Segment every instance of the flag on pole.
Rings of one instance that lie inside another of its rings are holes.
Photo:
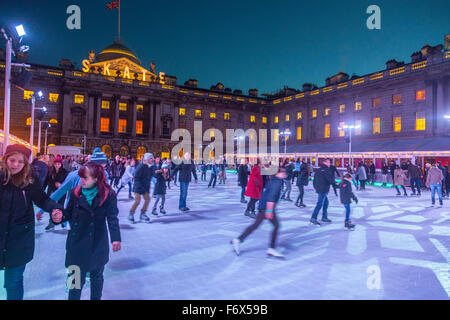
[[[106,4],[107,10],[112,10],[116,8],[119,8],[120,6],[120,0],[115,0],[117,1],[113,1],[110,3]]]

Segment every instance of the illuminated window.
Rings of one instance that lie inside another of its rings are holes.
[[[79,104],[83,104],[84,102],[84,95],[77,95],[77,93],[74,97],[74,103]]]
[[[125,103],[119,103],[119,111],[127,111],[127,104]]]
[[[324,131],[324,137],[326,138],[330,138],[330,124],[325,124]]]
[[[278,123],[279,119],[279,117],[277,116],[275,116],[274,121],[274,123]]]
[[[101,151],[102,149],[102,153],[103,151],[107,157],[111,157],[112,153],[112,149],[111,146],[107,145],[103,145]],[[81,145],[80,146],[81,148]]]
[[[426,98],[426,91],[424,90],[420,90],[416,91],[416,100],[418,101],[427,99]]]
[[[401,117],[399,116],[397,116],[393,118],[393,126],[394,132],[401,132]]]
[[[286,141],[289,140],[290,136],[288,135],[284,136],[286,137]],[[291,129],[287,128],[286,127],[285,132],[290,132],[290,130]]]
[[[345,111],[345,104],[343,104],[339,106],[339,111],[340,113],[344,113]]]
[[[279,129],[273,129],[274,141],[274,142],[278,142],[279,138]]]
[[[127,120],[125,119],[119,119],[119,122],[118,126],[119,124],[118,132],[121,133],[126,133],[127,127]]]
[[[373,108],[379,107],[380,105],[380,98],[375,98],[372,100],[372,104]]]
[[[400,104],[402,102],[402,98],[401,94],[396,94],[398,95],[393,95],[393,104]]]
[[[251,116],[250,117],[250,122],[254,123],[255,121],[255,116],[253,115]]]
[[[214,138],[215,137],[214,133],[214,129],[212,127],[210,130],[210,138]]]
[[[302,112],[297,112],[297,120],[303,119],[302,118]]]
[[[24,90],[24,99],[28,100],[31,99],[31,98],[34,93],[34,91],[30,91]]]
[[[345,122],[339,122],[339,128],[342,128],[342,130],[339,130],[339,137],[344,137],[345,135],[345,129],[343,129],[345,125]]]
[[[31,117],[28,117],[26,120],[26,126],[31,126]]]
[[[267,117],[262,117],[262,123],[265,124],[267,123]]]
[[[216,113],[210,113],[210,118],[212,119],[216,119]]]
[[[101,110],[102,109],[104,109],[109,110],[110,108],[110,101],[102,100]]]
[[[59,94],[55,93],[49,93],[49,100],[50,102],[57,103],[59,98]]]
[[[141,104],[137,105],[136,106],[136,111],[139,112],[143,112],[143,105],[139,105]]]
[[[416,131],[422,131],[426,130],[426,121],[425,112],[417,112],[416,115]]]
[[[360,127],[356,129],[355,130],[355,135],[361,135],[362,131],[362,120],[356,120],[355,122],[355,126],[359,127],[358,126]]]
[[[53,118],[49,120],[49,123],[52,124],[58,124],[58,123],[57,119]]]
[[[312,118],[316,118],[317,116],[317,109],[313,109],[312,112]]]
[[[302,138],[302,127],[297,127],[297,140],[301,140]]]
[[[230,113],[224,113],[224,120],[230,120]]]
[[[324,115],[327,116],[329,115],[331,109],[329,108],[325,108]]]
[[[285,121],[290,121],[290,116],[291,115],[287,114],[285,116]]]
[[[140,161],[141,159],[147,151],[146,147],[142,146],[140,146],[139,148],[138,146],[137,153],[137,160]]]
[[[101,118],[100,129],[101,132],[109,132],[110,119],[108,118]]]
[[[355,102],[355,111],[361,111],[362,109],[362,103],[360,102]]]
[[[380,129],[380,119],[378,116],[377,118],[373,118],[373,134],[380,134],[381,130]]]
[[[179,108],[179,115],[181,116],[185,116],[186,114],[186,109],[184,108]]]
[[[142,120],[138,120],[137,122],[136,120],[136,134],[143,134],[143,122]]]
[[[200,109],[196,109],[195,112],[195,117],[201,117],[202,115],[202,111]]]

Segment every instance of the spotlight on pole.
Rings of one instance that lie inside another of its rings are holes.
[[[445,115],[444,118],[449,119],[450,119],[450,115]]]
[[[26,33],[22,24],[15,27],[17,33],[19,37],[21,37],[25,35],[26,35]]]
[[[39,98],[43,98],[43,93],[40,89],[37,93],[38,97]]]

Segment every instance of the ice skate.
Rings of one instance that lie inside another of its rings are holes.
[[[134,214],[135,213],[130,212],[128,218],[129,221],[133,223],[135,223]]]
[[[146,222],[150,222],[150,218],[147,216],[145,212],[142,212],[140,215],[140,221]]]
[[[162,214],[166,214],[166,212],[163,207],[160,207],[160,213]]]
[[[270,256],[278,258],[284,258],[284,255],[277,251],[273,248],[269,248],[267,251],[267,255]]]
[[[326,218],[322,218],[321,221],[327,223],[331,223],[332,221],[330,219]]]
[[[346,221],[345,224],[345,228],[347,228],[349,230],[353,231],[355,229],[355,225],[350,222],[352,221]]]
[[[320,227],[322,225],[316,220],[318,219],[313,219],[313,217],[310,221],[310,224],[316,225]]]
[[[155,206],[152,210],[152,215],[158,216],[158,215],[156,207]]]
[[[239,248],[240,242],[240,240],[238,239],[232,239],[229,243],[233,245],[233,249],[237,256],[238,255],[239,257],[240,252]]]

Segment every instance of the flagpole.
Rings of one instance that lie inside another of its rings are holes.
[[[121,9],[120,0],[119,1],[118,16],[118,40],[120,43],[120,13]]]

